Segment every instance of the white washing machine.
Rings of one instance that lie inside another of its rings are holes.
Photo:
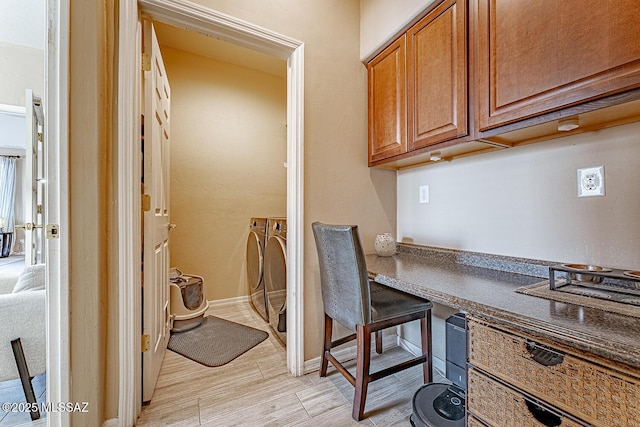
[[[266,321],[269,321],[265,290],[264,275],[264,263],[265,247],[267,236],[267,218],[251,218],[249,228],[249,232],[246,247],[246,258],[247,276],[250,294],[250,302],[255,311]]]
[[[268,238],[266,246],[264,262],[264,278],[269,320],[270,325],[276,335],[282,342],[286,344],[286,263],[287,256],[286,245],[286,233],[287,227],[286,218],[269,218],[267,223],[268,227]]]

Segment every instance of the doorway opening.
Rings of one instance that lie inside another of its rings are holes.
[[[13,329],[13,333],[20,337],[30,375],[36,376],[31,382],[32,393],[40,402],[46,389],[46,401],[69,401],[68,388],[68,310],[65,266],[60,262],[66,259],[68,235],[57,239],[45,239],[46,226],[53,223],[66,229],[66,198],[60,196],[60,189],[65,187],[65,177],[60,177],[60,170],[66,170],[65,146],[64,127],[66,108],[65,86],[58,83],[69,80],[65,68],[61,69],[61,56],[66,59],[67,45],[60,38],[60,34],[67,35],[68,24],[64,12],[67,5],[66,0],[29,0],[21,2],[3,2],[0,12],[3,24],[0,33],[0,47],[4,68],[0,75],[0,108],[5,119],[16,119],[22,123],[16,131],[21,134],[19,147],[14,147],[3,125],[2,142],[5,146],[0,154],[16,163],[14,187],[15,196],[13,213],[0,213],[2,229],[0,255],[0,263],[4,265],[0,274],[5,285],[14,285],[13,292],[5,286],[4,290],[12,293],[5,297],[22,299],[20,309],[16,315],[6,312],[7,316],[27,328],[26,332]],[[39,424],[64,425],[68,417],[63,414],[40,414]],[[29,413],[0,413],[0,421],[11,424],[32,418]],[[19,402],[25,399],[23,387],[19,386],[15,398],[5,396],[4,401]],[[35,352],[29,333],[37,335],[38,348]],[[17,288],[19,284],[28,284],[31,288]],[[5,201],[12,197],[2,194]],[[35,280],[22,280],[30,276]],[[32,358],[37,352],[38,360]],[[35,375],[46,370],[46,374]]]
[[[140,34],[139,13],[156,21],[237,44],[287,61],[287,208],[287,302],[287,367],[292,375],[298,376],[304,374],[303,325],[303,124],[304,47],[303,43],[202,6],[185,1],[169,5],[160,0],[142,0],[138,1],[123,1],[120,8],[118,87],[118,166],[119,232],[123,238],[119,239],[120,282],[120,390],[119,413],[123,422],[134,422],[140,409],[140,368],[139,364],[140,344],[140,302],[139,291],[140,239],[130,237],[140,235],[139,215],[140,194],[130,189],[139,187],[139,166],[136,162],[139,148],[140,110],[139,104]]]

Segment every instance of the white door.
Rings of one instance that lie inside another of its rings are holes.
[[[143,172],[143,197],[150,201],[150,209],[145,210],[143,217],[143,327],[143,334],[149,337],[149,349],[143,353],[142,363],[143,381],[142,401],[151,400],[170,334],[171,322],[169,308],[169,158],[170,124],[169,116],[170,89],[155,33],[151,23],[145,20],[143,34],[143,47],[145,59],[144,83],[143,154],[144,161]]]
[[[41,98],[33,93],[30,89],[26,89],[25,102],[26,140],[26,152],[24,193],[25,197],[25,223],[15,227],[25,229],[25,265],[32,265],[44,262],[44,236],[43,232],[45,179],[43,143],[44,127],[44,118]]]

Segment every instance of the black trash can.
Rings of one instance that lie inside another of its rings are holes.
[[[457,313],[446,319],[446,377],[454,384],[432,383],[422,386],[413,396],[413,412],[410,418],[411,425],[415,427],[465,427],[466,360],[467,356],[467,337],[465,317],[464,313]]]

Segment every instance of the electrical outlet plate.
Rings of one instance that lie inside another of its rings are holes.
[[[428,185],[424,185],[419,187],[419,203],[424,204],[429,203],[429,187]]]
[[[577,170],[577,179],[578,197],[605,196],[604,173],[604,166],[599,166],[597,167],[581,168]]]

